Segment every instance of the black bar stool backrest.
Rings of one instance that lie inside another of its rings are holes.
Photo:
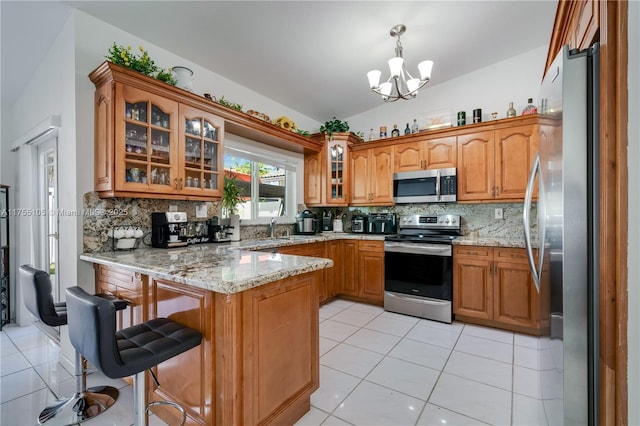
[[[67,324],[67,317],[66,308],[64,303],[54,303],[50,278],[48,273],[34,268],[28,265],[21,265],[19,274],[25,305],[30,312],[44,323],[50,326],[58,326]]]
[[[67,299],[67,307],[70,319],[69,324],[69,335],[72,345],[92,364],[108,376],[113,378],[126,377],[111,373],[121,371],[123,363],[116,342],[116,308],[111,301],[89,294],[79,287],[71,287],[66,289]]]

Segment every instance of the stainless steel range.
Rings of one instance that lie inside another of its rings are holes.
[[[460,215],[410,215],[400,217],[398,234],[385,237],[385,284],[384,309],[390,311],[448,323],[452,323],[452,283],[453,261],[452,240],[460,234]]]

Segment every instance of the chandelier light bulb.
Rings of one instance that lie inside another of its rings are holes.
[[[415,78],[407,71],[403,56],[403,49],[400,40],[400,36],[406,32],[406,26],[401,24],[393,26],[389,33],[392,37],[397,37],[394,57],[388,60],[390,75],[386,81],[380,83],[381,71],[377,70],[372,70],[367,73],[370,89],[382,97],[385,102],[393,102],[399,99],[412,99],[416,97],[418,90],[425,86],[431,80],[431,73],[434,63],[430,60],[421,61],[418,65],[418,69],[420,78]]]
[[[404,61],[402,57],[394,57],[389,60],[388,63],[390,71],[391,77],[395,78],[400,77],[400,76],[402,72]]]
[[[433,61],[429,60],[424,60],[426,61],[423,61],[418,64],[418,68],[420,73],[420,79],[428,81],[431,77],[431,73],[433,65]]]
[[[381,75],[381,71],[379,70],[372,70],[367,73],[368,81],[369,79],[369,84],[371,89],[376,89],[379,87],[379,83]]]

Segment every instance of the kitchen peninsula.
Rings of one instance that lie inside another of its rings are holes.
[[[119,314],[117,327],[122,328],[153,317],[167,317],[200,331],[203,335],[202,343],[197,347],[154,368],[161,387],[156,387],[148,374],[147,381],[147,400],[174,400],[186,409],[188,416],[187,424],[213,425],[250,424],[292,424],[310,409],[310,395],[319,387],[319,336],[317,288],[324,269],[332,266],[332,260],[206,245],[169,250],[155,249],[140,249],[126,252],[84,253],[80,259],[93,263],[96,271],[96,290],[113,294],[131,301],[131,307]],[[168,408],[156,413],[166,421],[176,423],[177,413]]]

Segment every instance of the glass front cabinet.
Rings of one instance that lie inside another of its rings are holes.
[[[115,190],[127,192],[145,192],[215,197],[221,195],[220,150],[221,137],[223,133],[223,120],[219,117],[142,90],[117,83],[116,88],[115,123]]]
[[[228,119],[224,108],[204,98],[115,64],[106,61],[88,75],[96,88],[94,96],[94,189],[101,198],[120,197],[170,199],[201,201],[210,201],[222,198],[224,122]]]

